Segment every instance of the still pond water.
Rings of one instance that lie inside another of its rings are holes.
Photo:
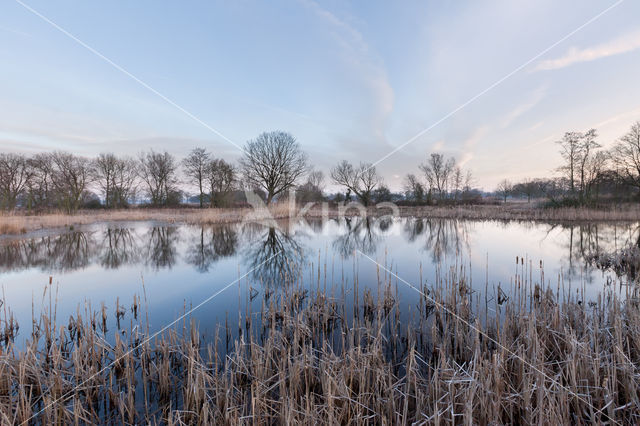
[[[540,265],[544,265],[544,282],[553,286],[563,283],[566,289],[584,291],[584,299],[594,298],[605,288],[623,293],[627,278],[593,268],[586,259],[593,253],[612,252],[638,242],[640,224],[590,224],[567,226],[537,223],[400,218],[380,221],[354,218],[320,222],[304,221],[272,228],[256,225],[224,225],[202,226],[172,225],[148,222],[92,225],[61,233],[43,232],[22,238],[0,237],[0,281],[4,294],[4,304],[0,309],[12,314],[21,326],[16,342],[19,347],[30,334],[33,310],[37,315],[52,306],[60,324],[66,324],[69,316],[84,315],[86,305],[96,312],[104,301],[112,322],[117,304],[127,308],[123,321],[128,325],[132,319],[129,313],[134,294],[146,299],[151,330],[157,330],[220,290],[237,281],[191,315],[198,322],[203,333],[211,332],[226,320],[233,324],[249,302],[254,311],[259,310],[262,300],[258,295],[277,283],[283,273],[297,275],[303,285],[342,286],[349,291],[357,274],[359,286],[377,288],[379,269],[368,257],[392,269],[399,277],[416,286],[432,284],[437,274],[452,267],[464,270],[476,297],[485,298],[485,289],[508,288],[517,273],[523,275],[523,265],[516,266],[516,257],[525,258],[526,273],[536,283],[542,280]],[[418,294],[397,279],[401,306],[414,306]]]

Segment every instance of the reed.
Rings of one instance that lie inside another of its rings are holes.
[[[31,215],[20,213],[0,213],[0,235],[22,234],[39,230],[67,228],[80,225],[103,223],[146,221],[155,221],[166,223],[209,224],[242,222],[244,216],[253,211],[248,208],[217,208],[197,209],[193,208],[155,209],[132,208],[124,210],[81,211],[72,215],[61,212]],[[567,222],[585,222],[640,221],[640,206],[632,205],[617,206],[599,209],[581,207],[577,208],[568,208],[546,209],[519,203],[505,205],[445,206],[441,207],[435,206],[400,207],[399,212],[401,217],[451,218],[475,220],[513,220]],[[296,216],[303,206],[298,205],[293,208],[286,202],[274,204],[268,208],[272,218],[281,219]],[[333,206],[324,210],[319,204],[305,211],[305,217],[319,218],[324,216],[337,217],[341,210]],[[390,214],[389,208],[379,209],[374,207],[367,210],[367,215],[373,217]],[[360,214],[357,209],[352,208],[342,212],[349,217]]]
[[[542,208],[521,203],[502,205],[451,206],[445,207],[432,206],[418,207],[400,207],[400,216],[443,218],[452,218],[476,220],[515,220],[538,221],[567,222],[589,222],[640,221],[640,205],[612,205],[605,208],[572,207]]]
[[[146,303],[136,296],[129,307],[117,302],[116,315],[123,325],[108,343],[104,305],[94,313],[88,304],[65,324],[56,322],[54,302],[35,322],[30,338],[20,351],[8,337],[0,355],[0,417],[3,423],[37,422],[47,424],[91,423],[206,424],[461,424],[637,424],[640,420],[640,314],[637,296],[631,288],[626,298],[610,291],[585,304],[580,292],[559,290],[532,280],[531,267],[517,258],[518,271],[509,290],[496,289],[492,297],[475,297],[463,272],[452,268],[439,273],[432,286],[419,288],[423,296],[408,303],[401,301],[397,277],[379,268],[377,282],[327,283],[320,270],[304,286],[302,277],[284,277],[282,286],[265,291],[259,304],[253,290],[246,293],[237,325],[228,322],[211,336],[203,336],[193,320],[150,340],[144,313]],[[11,329],[11,313],[4,310],[3,330]]]

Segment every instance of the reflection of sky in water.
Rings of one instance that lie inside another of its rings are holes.
[[[544,224],[401,219],[385,222],[367,222],[355,218],[325,223],[298,223],[283,232],[257,226],[159,226],[142,222],[125,227],[87,226],[75,232],[19,240],[6,239],[0,243],[0,280],[7,304],[20,324],[20,337],[24,338],[30,330],[33,300],[37,312],[42,304],[43,294],[51,275],[57,290],[57,316],[59,323],[66,324],[70,315],[76,315],[79,305],[83,318],[85,299],[95,311],[105,302],[110,320],[114,318],[116,299],[128,309],[123,323],[130,324],[129,310],[134,294],[147,295],[151,329],[158,329],[178,316],[186,306],[195,305],[253,269],[248,276],[218,296],[193,315],[199,322],[203,332],[210,331],[228,317],[230,323],[237,323],[239,305],[244,315],[248,286],[261,291],[284,274],[295,276],[307,286],[314,277],[314,287],[318,282],[318,265],[321,273],[320,286],[341,285],[344,279],[347,295],[352,298],[353,270],[357,270],[360,290],[369,287],[377,291],[379,272],[375,264],[363,257],[353,258],[353,250],[359,250],[390,268],[409,283],[419,286],[421,267],[423,280],[433,285],[438,264],[443,271],[462,263],[478,297],[482,297],[487,281],[487,261],[489,290],[500,284],[507,289],[516,272],[516,255],[532,261],[533,282],[540,282],[539,262],[544,261],[545,281],[556,287],[559,273],[563,273],[565,286],[575,288],[584,283],[587,298],[592,298],[612,276],[587,266],[583,257],[596,251],[613,251],[634,243],[638,237],[639,224],[555,226]],[[402,309],[416,305],[417,294],[398,281]],[[254,311],[261,307],[261,297],[250,303]],[[44,305],[49,305],[48,293]]]

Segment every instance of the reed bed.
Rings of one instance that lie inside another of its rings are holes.
[[[116,302],[116,333],[108,334],[110,319],[104,304],[96,311],[87,305],[66,321],[57,320],[54,301],[36,319],[26,346],[19,349],[11,342],[18,328],[5,306],[2,327],[4,335],[0,363],[0,420],[6,424],[62,424],[97,423],[120,424],[444,424],[638,424],[640,420],[640,311],[634,289],[621,299],[612,291],[605,292],[595,300],[584,302],[579,289],[561,291],[561,282],[554,288],[535,282],[530,267],[520,260],[520,269],[508,290],[498,289],[481,297],[472,291],[462,270],[452,269],[439,273],[432,286],[421,285],[419,297],[403,302],[397,277],[379,268],[377,282],[343,281],[333,286],[320,271],[309,279],[283,277],[280,287],[259,288],[248,282],[241,283],[238,323],[225,322],[213,335],[203,335],[193,319],[159,335],[150,334],[145,316],[149,309],[144,299],[136,296],[129,307]]]
[[[549,208],[543,208],[521,203],[511,203],[513,204],[495,205],[460,206],[440,207],[436,206],[414,207],[400,207],[400,216],[443,218],[452,218],[476,220],[516,220],[562,222],[619,222],[640,221],[640,205],[621,205],[604,208],[571,207]]]
[[[244,216],[253,211],[248,208],[217,208],[197,209],[193,208],[161,209],[152,209],[133,208],[124,210],[81,211],[72,215],[64,213],[52,213],[32,215],[17,213],[0,213],[0,235],[20,234],[47,229],[58,229],[97,223],[133,222],[140,221],[155,221],[165,223],[210,224],[236,223],[241,221]],[[274,219],[289,217],[289,206],[285,204],[277,204],[269,208],[269,212]]]
[[[45,229],[67,228],[74,226],[101,223],[144,221],[156,221],[166,223],[208,224],[241,222],[247,214],[256,212],[248,208],[215,208],[197,209],[193,208],[153,209],[132,208],[124,210],[104,211],[81,211],[72,215],[64,213],[53,213],[29,215],[20,212],[14,213],[0,213],[0,235],[15,235]],[[628,205],[600,209],[586,208],[567,208],[545,209],[521,203],[503,205],[447,206],[430,206],[400,207],[399,214],[403,217],[430,218],[450,218],[476,220],[517,220],[563,222],[583,222],[640,221],[640,206]],[[304,216],[313,218],[345,216],[356,216],[362,213],[356,208],[340,209],[334,206],[325,209],[319,205],[304,211]],[[269,207],[270,218],[281,219],[297,216],[303,206],[291,207],[289,203],[283,202]],[[391,214],[389,208],[379,209],[375,208],[367,208],[367,215],[373,217]]]

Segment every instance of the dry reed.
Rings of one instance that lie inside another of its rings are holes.
[[[164,223],[211,224],[220,223],[240,223],[247,214],[253,211],[248,208],[217,208],[197,209],[193,208],[153,209],[132,208],[124,210],[104,211],[81,211],[75,214],[55,213],[28,215],[20,212],[14,213],[0,213],[0,235],[22,234],[43,229],[65,228],[96,223],[132,222],[137,221],[156,221]],[[628,205],[604,209],[574,208],[543,209],[520,203],[506,205],[455,206],[445,207],[430,206],[414,207],[399,207],[399,214],[403,217],[430,218],[451,218],[475,220],[513,220],[571,222],[640,221],[640,206]],[[281,219],[296,216],[302,206],[296,206],[292,211],[288,203],[285,202],[268,207],[272,218]],[[304,212],[306,217],[337,217],[341,210],[334,207],[324,210],[318,205]],[[378,209],[374,207],[367,210],[368,215],[374,217],[391,213],[388,208]],[[348,216],[358,215],[359,211],[353,207],[342,213]]]
[[[149,331],[142,319],[145,302],[135,297],[130,310],[117,303],[116,316],[128,325],[107,344],[105,308],[92,312],[90,305],[63,324],[57,323],[52,305],[35,323],[31,338],[20,351],[8,336],[0,356],[0,415],[3,423],[37,422],[47,424],[91,423],[244,424],[469,424],[637,424],[640,420],[640,311],[634,292],[621,299],[612,291],[584,304],[579,293],[545,287],[532,279],[531,268],[520,259],[520,270],[509,290],[496,289],[493,298],[474,297],[463,273],[452,269],[438,276],[433,286],[420,288],[425,296],[404,305],[399,296],[396,279],[379,268],[377,281],[366,286],[358,280],[329,287],[319,271],[304,288],[300,277],[283,278],[283,286],[264,291],[260,309],[252,313],[256,289],[250,287],[237,325],[227,323],[212,336],[203,338],[195,322],[183,322],[182,327],[146,341]],[[5,335],[16,327],[7,309],[2,323]]]

